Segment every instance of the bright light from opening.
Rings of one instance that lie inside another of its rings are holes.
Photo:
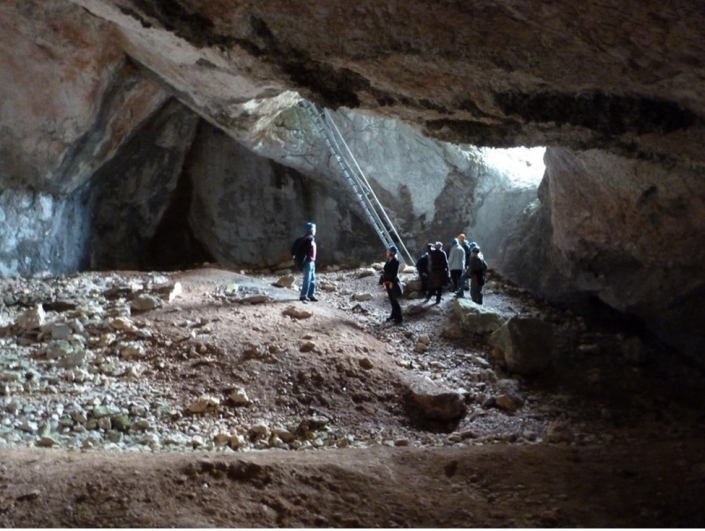
[[[508,149],[481,148],[481,151],[488,166],[496,168],[499,172],[505,175],[513,183],[518,186],[538,186],[544,174],[545,168],[543,159],[546,148],[542,147],[531,148],[520,147]]]

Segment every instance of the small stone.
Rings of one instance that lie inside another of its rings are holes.
[[[304,353],[306,352],[310,352],[316,349],[316,344],[310,341],[306,341],[308,342],[305,342],[299,347],[299,351]]]
[[[290,306],[283,311],[283,314],[288,316],[294,319],[307,319],[313,317],[313,312],[295,307],[294,306]]]
[[[60,441],[55,438],[51,436],[44,436],[40,438],[40,440],[36,443],[41,447],[46,447],[61,446],[61,445]]]
[[[356,293],[352,297],[354,301],[363,302],[369,301],[373,299],[373,298],[372,294],[368,293]]]
[[[111,422],[113,429],[123,432],[128,430],[131,425],[131,418],[126,414],[122,413],[111,417]]]
[[[41,304],[38,304],[37,306],[19,316],[15,324],[22,329],[27,330],[37,329],[44,325],[46,314]]]
[[[424,352],[428,351],[429,348],[428,344],[422,342],[418,342],[415,346],[415,352],[420,353],[424,353]]]
[[[121,346],[119,351],[122,358],[126,360],[134,360],[143,358],[145,355],[145,347],[140,343],[129,343]]]
[[[71,337],[73,333],[71,327],[64,323],[55,323],[50,326],[50,332],[52,339],[57,340],[63,340],[67,339]]]
[[[520,402],[514,396],[507,394],[501,394],[497,396],[496,395],[495,400],[496,406],[502,409],[509,411],[516,411],[520,406]]]
[[[239,388],[230,393],[229,398],[233,405],[238,406],[247,406],[251,405],[251,401],[247,395],[245,389]]]
[[[294,275],[289,274],[281,277],[275,282],[275,285],[281,287],[287,288],[291,288],[294,285],[296,278]]]
[[[205,395],[200,397],[197,401],[188,406],[188,410],[193,413],[202,413],[209,409],[209,408],[213,409],[217,408],[220,404],[220,399],[210,396]]]
[[[366,370],[369,370],[373,368],[373,364],[371,360],[367,357],[364,357],[359,360],[360,367]]]
[[[267,425],[263,423],[257,423],[250,428],[249,432],[253,435],[259,437],[265,437],[269,433],[269,429]]]
[[[142,293],[132,300],[130,304],[131,309],[138,312],[143,312],[155,309],[161,307],[162,303],[161,299],[150,294]]]
[[[109,327],[115,330],[120,330],[128,332],[135,332],[137,329],[133,322],[129,319],[125,317],[116,317],[109,322]]]

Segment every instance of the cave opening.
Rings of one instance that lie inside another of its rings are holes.
[[[537,188],[543,178],[546,167],[543,159],[546,151],[546,147],[528,147],[521,146],[510,148],[490,148],[486,147],[480,148],[487,164],[506,177],[512,185],[519,187],[524,186]]]

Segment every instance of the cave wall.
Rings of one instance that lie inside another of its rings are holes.
[[[525,223],[508,241],[504,250],[509,266],[506,272],[510,277],[550,300],[559,302],[574,300],[581,295],[595,297],[611,307],[648,323],[655,334],[699,358],[703,348],[702,325],[705,319],[705,251],[701,242],[705,231],[705,177],[703,170],[672,166],[621,157],[596,150],[576,151],[563,148],[548,148],[546,155],[546,176],[539,190],[540,201],[527,210]]]
[[[143,269],[152,266],[165,266],[164,260],[154,255],[153,249],[161,247],[166,253],[164,242],[159,241],[158,231],[167,210],[173,202],[183,169],[184,160],[194,138],[199,119],[195,114],[175,100],[170,100],[133,136],[114,157],[96,172],[90,186],[91,206],[93,213],[93,229],[90,244],[90,268],[95,269]],[[184,234],[172,235],[178,239],[169,242],[169,247],[183,245]],[[182,233],[187,231],[187,209],[180,214],[183,219]]]
[[[88,198],[84,192],[62,197],[30,190],[8,190],[0,191],[0,275],[68,274],[86,268],[89,263],[89,243],[93,225],[91,209],[87,206]]]
[[[701,173],[705,167],[705,90],[705,13],[699,0],[661,1],[590,0],[576,4],[521,0],[510,3],[329,1],[260,2],[187,0],[25,0],[0,5],[0,205],[5,218],[0,266],[4,274],[71,270],[89,262],[92,208],[100,180],[108,191],[111,177],[122,173],[126,189],[135,185],[128,170],[147,167],[126,155],[125,146],[142,133],[171,97],[234,141],[231,160],[243,166],[230,176],[251,185],[256,174],[271,186],[274,174],[302,182],[301,194],[314,197],[320,224],[340,231],[340,242],[357,242],[363,255],[367,238],[350,236],[360,214],[343,209],[343,189],[330,179],[334,163],[312,135],[296,104],[302,96],[336,109],[376,188],[413,248],[431,238],[446,241],[462,229],[491,252],[495,241],[497,267],[533,290],[557,299],[588,293],[616,308],[698,342],[697,317],[702,315]],[[228,189],[228,167],[215,170],[184,142],[172,151],[173,176],[153,170],[141,176],[170,193],[153,195],[173,202],[141,220],[154,228],[143,239],[159,243],[167,227],[177,227],[175,205],[187,205],[189,185],[201,202],[189,210],[189,224],[223,260],[241,259],[228,254],[229,234],[244,242],[237,213],[205,206],[205,198],[218,199],[211,182]],[[485,146],[549,145],[547,176],[536,200],[514,189],[490,189],[468,143]],[[240,191],[254,213],[256,185]],[[258,252],[253,243],[243,243],[242,257],[253,261]],[[204,228],[200,215],[209,216],[223,227]],[[654,254],[655,244],[669,250],[666,261]],[[248,162],[247,152],[273,160]],[[487,229],[497,222],[504,233]],[[186,180],[179,163],[190,168]],[[332,254],[336,240],[325,245]]]
[[[372,228],[358,217],[345,189],[335,182],[321,183],[295,170],[255,154],[219,130],[202,123],[189,157],[186,172],[193,185],[192,205],[187,217],[195,235],[218,261],[226,265],[252,267],[291,265],[290,247],[293,240],[303,233],[305,223],[312,219],[319,226],[318,239],[321,263],[356,263],[361,254],[375,253],[375,237]]]
[[[5,2],[0,8],[0,70],[3,81],[0,86],[0,185],[4,189],[31,189],[49,193],[64,193],[76,189],[89,180],[95,170],[110,159],[132,133],[169,96],[159,86],[142,76],[114,43],[117,36],[110,28],[92,16],[68,2],[40,2],[29,0],[25,2]]]

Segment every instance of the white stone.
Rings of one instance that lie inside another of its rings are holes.
[[[197,400],[188,406],[188,410],[194,413],[202,413],[211,408],[217,408],[220,404],[220,399],[212,396],[204,395]]]
[[[20,315],[15,323],[16,325],[25,330],[30,330],[40,328],[45,322],[46,314],[41,304],[39,304],[34,308]]]
[[[235,406],[249,406],[252,402],[248,397],[244,388],[238,388],[232,392],[229,396],[230,400],[232,401]]]
[[[36,422],[26,421],[19,426],[19,429],[25,432],[30,433],[36,433],[38,430],[38,426]]]
[[[142,359],[145,355],[145,347],[140,343],[134,342],[124,344],[119,347],[120,356],[124,359],[129,360]]]

